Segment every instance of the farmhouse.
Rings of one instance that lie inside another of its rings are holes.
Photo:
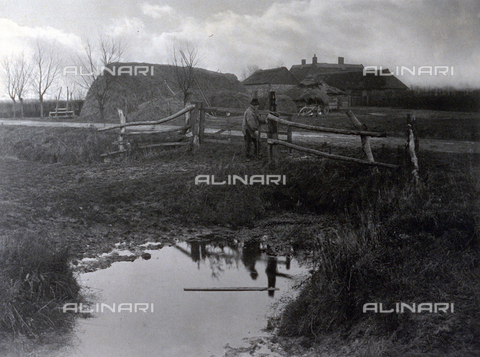
[[[409,89],[406,85],[390,73],[388,69],[384,69],[381,74],[368,72],[364,76],[364,66],[361,64],[346,64],[343,57],[338,57],[338,63],[334,64],[326,63],[319,63],[315,54],[311,64],[307,64],[305,59],[302,59],[301,64],[292,66],[290,72],[300,81],[311,81],[324,82],[329,85],[345,91],[350,97],[352,105],[371,105],[378,104],[385,99],[391,97],[397,93]]]
[[[268,97],[269,91],[274,91],[278,94],[282,94],[300,84],[299,80],[285,67],[282,67],[265,70],[258,70],[242,82],[250,95],[255,98],[259,98]]]
[[[352,105],[376,105],[387,99],[392,97],[397,93],[405,91],[409,89],[406,85],[394,76],[388,76],[370,73],[365,75],[361,72],[335,73],[320,76],[327,83],[343,90],[350,95],[351,99]],[[383,70],[383,74],[390,73],[387,69]]]
[[[319,63],[315,54],[310,65],[306,63],[306,59],[302,59],[300,65],[294,65],[290,68],[290,72],[300,81],[304,81],[307,77],[314,78],[329,74],[340,73],[363,72],[364,66],[361,64],[344,64],[344,57],[338,57],[338,64]]]

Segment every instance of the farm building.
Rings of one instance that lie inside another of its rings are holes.
[[[302,59],[302,63],[291,67],[290,72],[300,81],[313,81],[324,82],[331,86],[335,87],[344,91],[350,96],[352,105],[373,105],[378,104],[385,99],[393,96],[397,93],[410,89],[386,69],[380,74],[369,73],[365,76],[363,72],[364,66],[361,64],[346,64],[343,57],[338,57],[338,63],[334,64],[324,63],[319,63],[315,54],[311,64],[307,64],[305,59]]]
[[[306,59],[302,59],[301,64],[299,65],[294,65],[290,68],[290,72],[300,81],[304,80],[308,77],[312,78],[316,78],[319,76],[336,73],[363,72],[364,66],[361,64],[344,64],[344,57],[338,57],[338,64],[319,63],[315,54],[310,65],[306,63]]]
[[[331,109],[347,109],[349,106],[349,102],[348,97],[345,92],[335,87],[329,85],[323,81],[314,79],[310,77],[307,77],[297,86],[286,92],[286,95],[290,97],[295,103],[298,109],[302,107],[306,104],[311,104],[311,102],[320,102],[329,103]]]
[[[242,82],[250,95],[255,98],[259,98],[268,97],[269,91],[274,91],[278,94],[283,94],[287,91],[297,86],[301,82],[285,67],[281,67],[265,70],[258,70]]]
[[[382,75],[370,73],[364,76],[362,72],[334,73],[319,77],[327,83],[343,90],[350,95],[351,99],[352,105],[377,105],[399,93],[409,90],[408,86],[392,75],[385,75],[391,73],[385,68]]]

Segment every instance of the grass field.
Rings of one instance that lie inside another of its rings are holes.
[[[100,157],[116,138],[115,133],[101,133],[87,129],[0,127],[0,191],[2,195],[0,208],[2,300],[0,318],[2,330],[33,335],[58,324],[55,305],[80,298],[67,261],[108,250],[119,240],[140,243],[150,240],[171,240],[178,237],[179,228],[220,227],[231,237],[268,228],[277,251],[288,249],[313,251],[319,259],[310,277],[300,286],[299,298],[288,304],[280,318],[271,321],[280,335],[306,337],[308,344],[320,349],[327,346],[341,357],[340,347],[354,346],[358,355],[414,356],[419,355],[475,355],[480,349],[480,296],[478,288],[479,268],[479,224],[480,157],[474,154],[419,153],[421,185],[414,188],[407,170],[372,173],[370,168],[285,153],[275,166],[267,165],[266,159],[248,161],[243,158],[241,137],[226,144],[208,144],[196,155],[182,148],[140,152],[130,157],[113,158],[106,164]],[[374,301],[389,303],[404,302],[455,302],[455,315],[366,315],[361,312],[362,303]],[[198,174],[224,177],[228,175],[279,174],[287,176],[287,186],[203,186],[193,184]],[[456,113],[452,117],[437,115],[433,120],[459,126],[458,132],[478,129],[473,120]],[[425,128],[432,127],[436,135],[459,139],[464,135],[430,123],[425,117]],[[377,161],[395,163],[399,160],[397,151],[374,150]],[[398,123],[405,113],[389,118],[392,132],[403,133],[404,123]],[[385,118],[374,115],[371,130],[380,130]],[[285,215],[299,223],[286,227],[280,222]],[[344,153],[362,158],[361,150],[347,149]],[[371,108],[360,109],[356,113],[360,120]],[[326,118],[314,118],[316,124],[327,125]],[[328,118],[334,126],[335,117],[346,116],[340,113]],[[34,258],[27,253],[33,250],[40,251]]]

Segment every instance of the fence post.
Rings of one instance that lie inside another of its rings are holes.
[[[278,123],[272,120],[267,120],[267,125],[268,129],[267,138],[270,139],[278,139]],[[275,91],[271,91],[269,94],[269,111],[274,112],[276,112],[277,107],[276,104],[276,95]],[[274,156],[276,152],[276,147],[273,146],[275,145],[269,145],[269,161],[272,161]]]
[[[414,115],[408,114],[407,115],[407,129],[409,124],[410,125],[414,136],[415,150],[416,154],[418,154],[419,150],[419,142],[417,134],[416,118]]]
[[[362,148],[366,156],[368,161],[373,162],[375,162],[371,148],[370,143],[370,136],[361,135]],[[346,113],[348,116],[352,121],[354,125],[358,130],[362,130],[367,131],[368,129],[365,124],[362,124],[357,118],[351,110],[348,110]]]
[[[192,136],[191,149],[194,153],[199,150],[200,146],[199,131],[200,133],[200,109],[200,103],[196,102],[195,105],[195,109],[194,109],[190,112],[190,120]]]
[[[268,161],[269,163],[273,163],[274,157],[274,151],[273,153],[274,148],[274,144],[270,143],[268,139],[267,141],[268,145]]]
[[[287,141],[288,143],[292,143],[293,141],[293,127],[291,126],[287,126]],[[288,120],[292,121],[292,116],[290,116],[289,115]],[[288,150],[290,154],[292,151],[292,149],[290,148]]]
[[[199,102],[199,143],[202,144],[204,143],[204,139],[205,123],[205,111],[203,110],[204,104],[203,102]]]
[[[408,157],[408,163],[412,168],[412,174],[414,181],[415,185],[419,185],[419,176],[418,172],[419,170],[418,159],[416,155],[418,151],[418,140],[414,132],[415,126],[415,117],[409,114],[407,116],[407,138],[406,149]]]
[[[127,128],[123,127],[120,129],[120,133],[118,138],[119,146],[119,151],[125,151],[123,143],[124,141],[124,135],[126,131],[126,129]],[[122,110],[123,109],[117,108],[118,113],[120,118],[120,123],[121,125],[126,124],[126,118]]]

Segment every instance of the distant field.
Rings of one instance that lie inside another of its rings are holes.
[[[373,131],[386,132],[389,136],[404,137],[405,133],[406,121],[407,114],[414,114],[417,119],[417,134],[421,138],[474,141],[480,141],[480,113],[451,112],[426,110],[413,110],[389,108],[369,107],[354,107],[352,110],[359,120],[367,126],[369,130]],[[334,111],[326,115],[314,117],[294,115],[290,120],[301,123],[343,129],[356,129],[344,111]],[[233,130],[241,130],[242,116],[234,116],[236,117],[207,118],[206,123],[206,127],[211,127],[220,128],[227,127]]]
[[[471,141],[480,141],[480,113],[452,112],[446,111],[418,110],[372,107],[353,107],[352,110],[359,120],[367,126],[370,131],[386,132],[389,136],[404,137],[407,114],[414,114],[417,119],[417,133],[420,138]],[[314,117],[293,115],[290,120],[301,123],[343,129],[356,129],[343,110],[341,111],[333,111],[326,115]],[[206,128],[213,128],[235,130],[241,131],[242,116],[214,117],[206,115]],[[72,119],[52,118],[37,118],[23,118],[27,120],[49,121],[86,122],[80,116]],[[183,125],[183,120],[181,118],[169,123],[169,125]]]

